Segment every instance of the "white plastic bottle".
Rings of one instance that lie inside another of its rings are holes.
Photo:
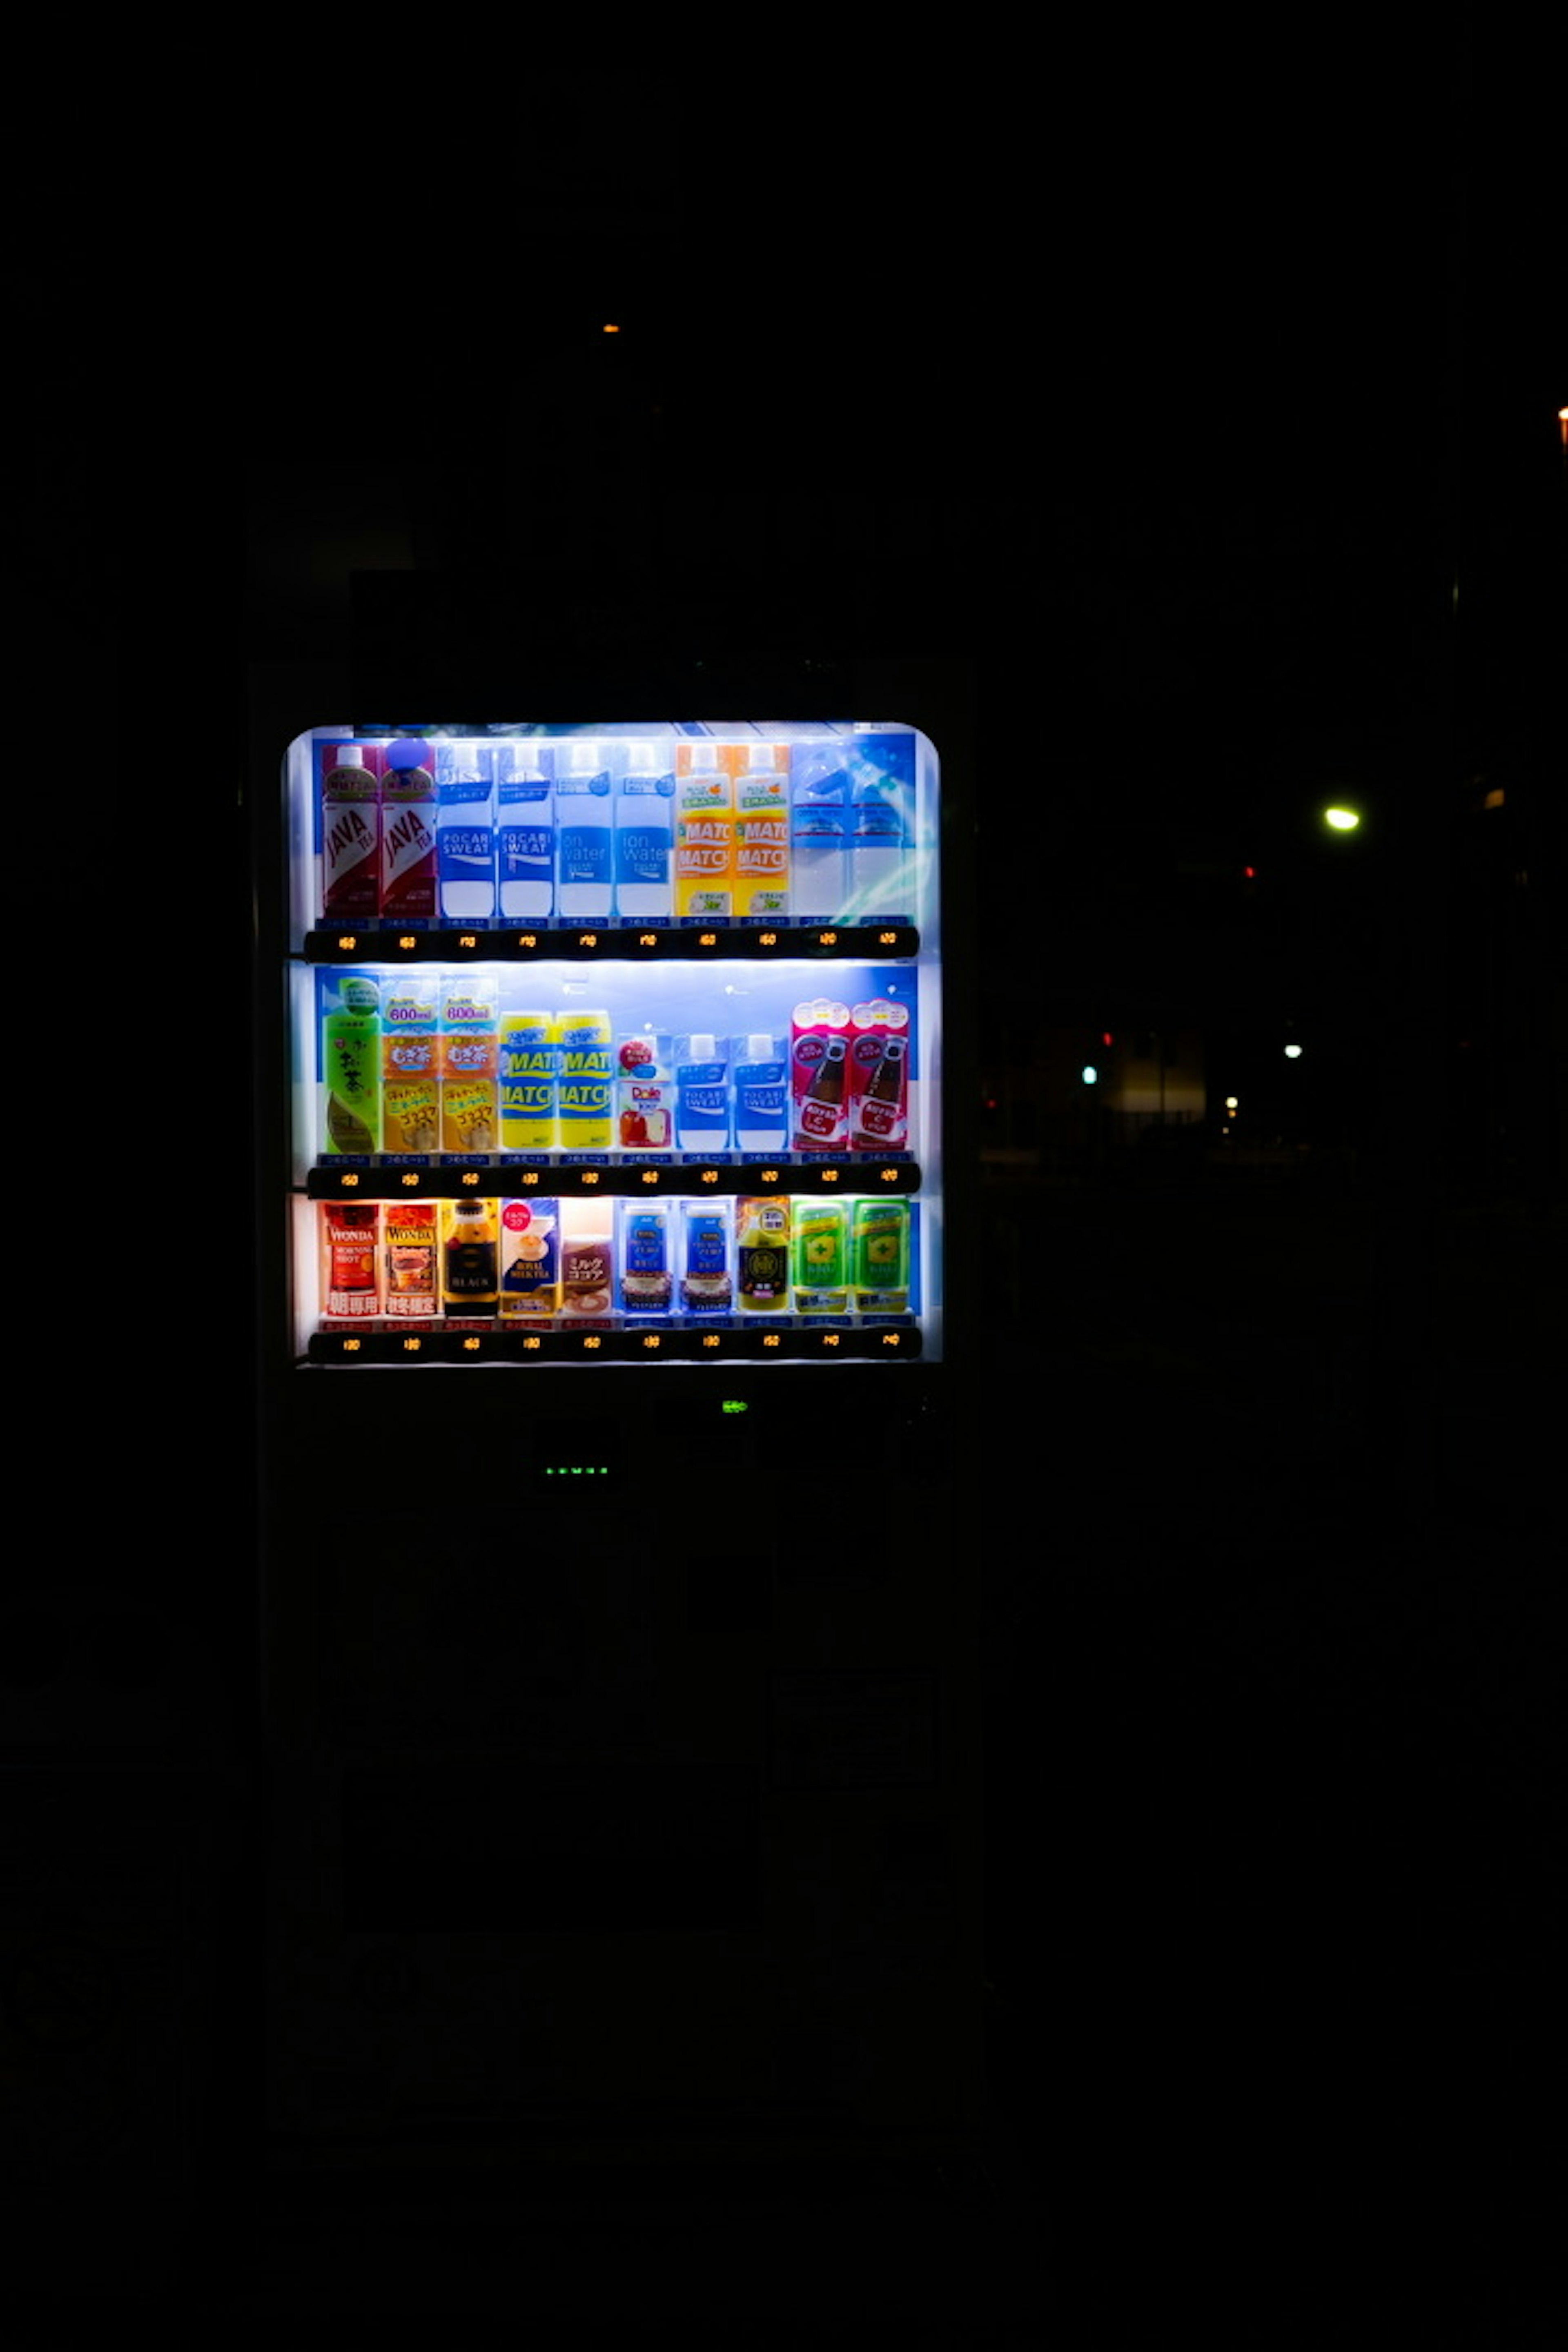
[[[437,864],[440,913],[445,919],[488,924],[496,911],[494,796],[489,771],[490,747],[471,742],[442,743],[437,747]]]
[[[557,887],[557,914],[564,922],[598,923],[609,921],[612,903],[612,843],[613,819],[610,776],[596,745],[580,740],[565,744],[558,754],[555,789]]]
[[[615,797],[615,881],[616,911],[623,919],[668,923],[673,905],[671,872],[675,782],[673,771],[657,743],[634,741],[629,745],[627,771],[619,780]]]
[[[526,743],[496,746],[498,885],[500,919],[507,923],[547,924],[554,913],[554,807],[551,780],[537,764],[534,753]]]

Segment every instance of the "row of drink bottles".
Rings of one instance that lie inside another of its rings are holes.
[[[643,1202],[543,1198],[317,1204],[321,1326],[468,1321],[567,1325],[619,1317],[684,1321],[752,1315],[843,1318],[905,1315],[910,1307],[910,1203],[897,1198],[816,1199],[742,1196],[735,1202],[691,1199]]]
[[[913,921],[913,782],[862,745],[805,756],[792,777],[789,746],[770,744],[461,741],[397,738],[380,744],[325,743],[320,789],[322,920],[418,925]]]
[[[824,997],[798,1003],[779,1031],[734,1036],[643,1030],[617,1036],[605,1010],[501,1010],[493,977],[478,971],[435,975],[416,970],[383,982],[363,975],[323,975],[322,1067],[321,1156],[473,1159],[495,1152],[608,1151],[671,1152],[902,1151],[909,1144],[910,1008],[881,996],[852,1005]]]

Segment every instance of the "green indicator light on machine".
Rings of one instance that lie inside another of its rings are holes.
[[[724,1400],[721,1403],[721,1412],[726,1414],[744,1413],[748,1409],[748,1403],[742,1400]]]

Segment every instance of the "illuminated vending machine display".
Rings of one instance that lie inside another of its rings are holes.
[[[626,724],[364,732],[322,726],[297,738],[288,754],[291,1212],[288,1250],[291,1348],[300,1366],[374,1367],[940,1361],[943,1348],[941,919],[937,749],[909,724]]]

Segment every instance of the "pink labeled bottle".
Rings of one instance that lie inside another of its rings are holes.
[[[847,1149],[848,1129],[847,1072],[850,1013],[847,1005],[823,998],[797,1005],[793,1014],[791,1059],[794,1149],[837,1153]]]
[[[425,763],[429,747],[415,739],[397,739],[387,747],[381,794],[382,817],[380,918],[385,925],[434,923],[437,911],[437,793],[433,774]]]
[[[376,774],[363,763],[360,746],[346,742],[324,746],[324,755],[332,761],[323,771],[321,782],[322,914],[327,922],[374,922],[379,907],[381,845],[380,784]]]

